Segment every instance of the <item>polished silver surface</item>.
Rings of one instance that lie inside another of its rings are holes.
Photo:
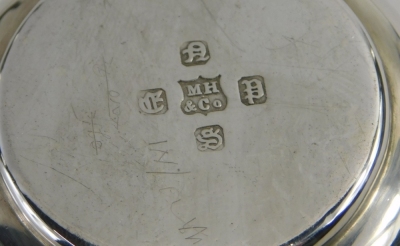
[[[397,155],[392,151],[397,127],[394,123],[396,109],[393,70],[388,69],[388,61],[374,35],[369,38],[372,28],[360,16],[363,10],[374,11],[376,6],[360,7],[355,0],[349,3],[366,28],[362,27],[352,11],[341,1],[249,1],[243,2],[217,1],[54,1],[42,1],[28,18],[12,42],[1,72],[1,135],[3,159],[7,168],[2,167],[2,176],[12,197],[9,201],[25,226],[43,242],[66,242],[46,217],[34,215],[43,213],[75,239],[102,245],[273,245],[280,244],[295,245],[333,243],[367,245],[394,241],[393,236],[382,239],[381,230],[387,234],[387,222],[378,227],[369,224],[371,216],[379,217],[370,206],[380,202],[376,198],[393,200],[384,221],[397,218],[396,201],[391,182],[385,196],[380,191],[383,180],[392,180],[386,170],[397,167],[389,161]],[[391,235],[397,232],[394,226]]]

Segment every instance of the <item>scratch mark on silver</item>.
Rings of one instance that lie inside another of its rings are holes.
[[[189,227],[186,226],[197,219],[195,218],[194,218],[188,222],[185,223],[182,227],[183,228],[177,229],[182,233],[183,233],[187,230],[194,230],[196,233],[184,239],[189,240],[194,240],[196,241],[192,244],[196,244],[203,240],[202,238],[198,237],[196,237],[197,235],[202,234],[206,236],[208,236],[207,235],[203,233],[206,229],[207,231],[207,227],[201,227],[197,226]]]
[[[91,133],[92,133],[93,141],[91,142],[91,146],[95,149],[96,153],[97,156],[98,154],[98,148],[99,150],[102,146],[102,142],[97,140],[96,137],[96,133],[100,133],[101,132],[96,132],[94,128],[94,119],[96,115],[96,110],[93,114],[92,112],[90,117],[91,123],[91,131],[88,132]]]
[[[121,112],[120,103],[118,100],[119,95],[120,97],[120,93],[114,90],[110,90],[108,74],[107,70],[107,66],[104,57],[103,58],[103,67],[106,84],[107,96],[108,113],[109,117],[115,124],[116,129],[118,130],[119,126],[119,119]],[[112,61],[114,59],[111,59],[111,63]]]
[[[168,151],[161,150],[155,149],[148,149],[151,151],[161,152],[167,154],[168,154]]]
[[[224,35],[234,47],[235,47],[239,50],[243,52],[246,50],[241,49],[226,32],[221,26],[218,22],[215,17],[210,10],[204,1],[205,0],[201,0],[201,1],[210,17],[214,22],[216,25],[221,31]]]
[[[168,164],[173,164],[178,165],[178,163],[169,161],[166,161],[154,160],[154,162]]]
[[[163,143],[167,143],[168,142],[166,139],[165,141],[161,141],[152,143],[147,144],[149,145],[155,145]]]
[[[168,175],[183,174],[189,174],[192,172],[145,172],[148,174],[158,174],[165,175],[163,174]]]
[[[79,184],[87,189],[97,196],[98,196],[92,189],[75,179],[68,175],[54,168],[43,164],[32,160],[20,155],[18,155],[22,158],[36,164],[41,166],[46,167],[64,176]]]
[[[31,136],[43,138],[46,138],[56,142],[59,142],[55,139],[47,136],[35,135],[31,135]]]
[[[77,116],[73,106],[72,105],[71,103],[71,107],[74,115],[77,120],[79,120],[79,118]]]

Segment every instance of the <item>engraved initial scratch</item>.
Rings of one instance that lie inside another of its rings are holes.
[[[109,117],[116,125],[116,129],[120,128],[119,127],[119,117],[121,113],[120,108],[120,102],[116,101],[116,97],[119,97],[120,95],[121,94],[116,91],[112,90],[110,90],[109,84],[109,80],[108,75],[106,62],[103,55],[102,62],[103,60],[103,67],[106,84],[107,100],[108,111]],[[114,102],[113,103],[116,107],[112,109],[111,106],[110,102]],[[111,64],[112,62],[113,58],[112,60],[111,58]]]
[[[109,93],[109,85],[108,76],[106,63],[104,57],[103,58],[103,64],[105,76],[106,81],[107,97],[108,105],[108,109],[109,117],[111,118],[110,108]]]
[[[206,230],[207,230],[207,227],[193,227],[191,228],[197,231],[197,229],[200,229],[200,231],[199,231],[195,234],[189,237],[188,237],[184,239],[194,240],[198,240],[192,244],[196,244],[203,240],[202,238],[196,238],[194,237],[202,233]]]
[[[95,150],[96,151],[96,155],[98,155],[98,148],[101,148],[102,143],[100,142],[102,141],[97,141],[96,138],[96,133],[94,129],[94,119],[96,115],[96,111],[93,113],[91,113],[91,118],[90,116],[91,122],[91,126],[92,130],[91,132],[93,135],[93,139],[92,146]],[[100,146],[97,145],[100,144]]]
[[[178,229],[181,233],[184,233],[184,231],[193,229],[192,230],[196,231],[196,233],[191,236],[187,237],[186,240],[197,240],[192,244],[196,244],[203,240],[202,238],[198,237],[196,237],[197,235],[202,234],[206,236],[208,236],[207,235],[203,233],[206,229],[207,231],[207,227],[198,227],[200,226],[187,227],[187,225],[197,219],[195,218],[194,218],[188,222],[184,224],[182,228]]]
[[[165,155],[169,153],[168,151],[164,151],[158,150],[148,149],[151,151],[160,152],[162,153],[160,157],[159,156],[158,160],[152,160],[157,163],[169,164],[173,164],[178,165],[178,163],[170,161],[165,161],[161,159],[165,156]]]

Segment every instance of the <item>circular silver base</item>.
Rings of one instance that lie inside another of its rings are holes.
[[[365,218],[360,209],[368,209],[370,195],[390,173],[385,173],[392,165],[396,125],[391,123],[396,106],[389,96],[394,95],[393,75],[397,70],[384,71],[380,54],[385,65],[391,64],[370,30],[370,22],[363,21],[363,9],[354,1],[349,4],[363,22],[363,26],[348,6],[338,1],[220,1],[53,1],[8,6],[11,14],[24,6],[32,9],[7,48],[2,63],[0,92],[2,175],[12,205],[30,231],[40,240],[76,244],[86,242],[97,245],[300,245],[349,240],[344,228],[354,226],[353,219]],[[375,11],[371,5],[364,10]]]

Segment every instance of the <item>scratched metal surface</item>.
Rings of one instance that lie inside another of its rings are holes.
[[[368,46],[352,15],[342,3],[310,0],[233,1],[120,1],[68,1],[54,0],[45,2],[30,17],[19,33],[10,51],[1,74],[1,125],[4,159],[21,190],[44,212],[63,227],[90,242],[101,245],[261,245],[273,245],[286,242],[310,227],[330,209],[345,193],[358,176],[368,157],[377,125],[379,102],[377,76]],[[220,75],[220,87],[227,99],[226,109],[206,114],[186,115],[180,107],[184,96],[178,81],[191,81],[199,77],[214,78]],[[265,103],[247,106],[241,102],[238,81],[245,76],[263,76],[267,98]],[[143,91],[162,87],[166,94],[169,109],[162,114],[152,115],[141,113],[138,97]],[[201,39],[207,42],[210,58],[207,63],[189,67],[182,64],[180,49],[183,43]],[[205,125],[223,128],[224,146],[216,151],[199,152],[194,132]]]

